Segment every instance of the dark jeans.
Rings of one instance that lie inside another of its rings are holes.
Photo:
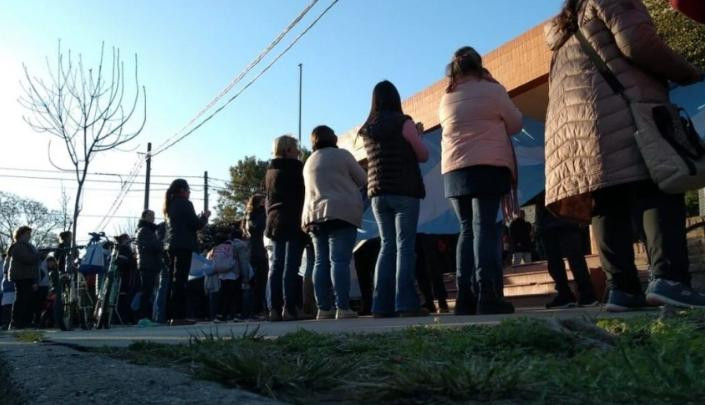
[[[381,248],[376,263],[372,312],[376,314],[390,314],[396,312],[418,311],[420,305],[415,282],[415,245],[420,203],[420,199],[401,195],[382,195],[371,198],[371,205],[379,230],[381,242]]]
[[[241,281],[242,277],[236,280],[221,280],[221,288],[219,292],[220,297],[219,304],[219,314],[223,316],[226,319],[233,319],[235,315],[241,312],[242,307],[241,303],[242,299]]]
[[[651,264],[652,277],[681,282],[690,286],[689,260],[687,249],[685,226],[685,203],[683,194],[668,194],[660,191],[652,181],[643,181],[606,188],[593,193],[594,203],[592,224],[599,249],[602,266],[607,275],[609,287],[629,293],[641,293],[641,287],[634,261],[632,216],[642,221]]]
[[[3,305],[0,309],[0,328],[5,329],[8,325],[10,323],[12,311],[12,304],[8,304],[10,305]]]
[[[170,302],[168,306],[171,312],[172,319],[185,319],[187,310],[187,290],[188,276],[191,265],[192,253],[189,249],[175,249],[170,251],[171,267],[173,278],[171,285],[171,291]]]
[[[46,306],[49,290],[49,286],[38,287],[38,288],[34,295],[35,304],[33,316],[33,322],[38,325],[41,325],[42,321],[42,313]]]
[[[438,235],[420,234],[417,237],[417,249],[418,255],[416,276],[421,291],[426,301],[427,307],[431,308],[434,299],[443,300],[447,298],[447,294],[442,275],[444,268],[443,260],[437,246]]]
[[[12,310],[11,327],[19,329],[25,328],[30,326],[35,307],[34,302],[35,293],[32,289],[32,285],[36,282],[30,279],[31,280],[15,280],[15,302],[13,303]]]
[[[459,294],[472,291],[476,294],[493,294],[501,297],[502,263],[498,261],[497,246],[497,218],[501,196],[468,197],[461,197],[449,198],[460,224],[460,234],[458,240],[456,256],[457,266],[457,283]],[[480,291],[488,288],[494,291]]]
[[[551,228],[543,230],[543,240],[548,263],[548,271],[555,283],[555,288],[559,296],[566,297],[572,297],[572,292],[569,287],[565,264],[563,258],[567,258],[577,286],[579,295],[583,300],[595,298],[593,288],[582,245],[582,238],[579,228]]]
[[[259,314],[267,309],[266,300],[266,291],[268,272],[268,262],[266,257],[254,258],[251,260],[251,264],[255,273],[253,289],[253,314]]]
[[[373,278],[376,261],[380,248],[380,238],[375,238],[365,242],[354,254],[355,260],[355,266],[362,299],[361,306],[360,315],[369,315],[371,312],[373,292]]]
[[[187,287],[186,292],[188,304],[185,309],[185,316],[191,319],[205,319],[209,317],[209,298],[204,287],[204,277],[198,278],[187,281]]]
[[[160,323],[165,323],[167,320],[167,307],[170,294],[171,279],[172,279],[170,267],[164,264],[159,273],[159,281],[157,293],[154,301],[153,316],[154,321]],[[168,256],[165,261],[165,263],[169,263]]]
[[[298,273],[301,263],[304,246],[304,235],[302,234],[293,237],[287,240],[272,241],[273,253],[272,268],[270,269],[269,278],[272,310],[281,312],[284,307],[296,314],[296,307],[299,302],[302,295],[301,290],[301,284]]]
[[[140,270],[140,289],[141,293],[140,304],[139,319],[150,319],[153,312],[153,298],[156,281],[159,276],[159,272],[155,270],[144,270]]]

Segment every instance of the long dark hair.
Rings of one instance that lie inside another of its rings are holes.
[[[568,35],[577,31],[578,27],[578,12],[584,0],[565,0],[562,8],[559,14],[554,19],[554,21],[558,27],[559,31],[564,34],[563,42],[570,36]]]
[[[401,98],[397,89],[388,79],[380,82],[374,87],[372,95],[371,107],[369,115],[366,123],[370,122],[373,118],[384,112],[391,112],[402,113]]]
[[[189,185],[187,181],[183,179],[175,179],[170,185],[165,194],[165,198],[163,206],[163,214],[168,217],[168,213],[169,207],[171,202],[185,190],[189,190],[190,189]]]
[[[337,137],[334,132],[331,128],[325,125],[321,125],[314,128],[312,132],[311,137],[312,150],[315,151],[321,149],[330,147],[335,148],[337,147]]]
[[[478,78],[482,77],[485,72],[482,61],[482,57],[473,47],[466,46],[457,50],[454,54],[453,60],[446,66],[446,74],[449,79],[446,92],[450,93],[454,91],[457,85],[458,79],[462,76],[472,75]]]
[[[249,199],[246,205],[245,211],[246,215],[241,222],[240,226],[241,234],[249,239],[251,235],[249,231],[250,215],[257,209],[261,206],[262,202],[266,197],[262,194],[253,194]]]
[[[258,208],[260,207],[262,202],[265,198],[266,197],[262,194],[253,194],[249,199],[246,205],[246,213],[249,214],[253,212]]]

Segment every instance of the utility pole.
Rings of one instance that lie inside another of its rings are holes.
[[[204,212],[207,212],[209,208],[208,184],[208,171],[205,171],[204,174]]]
[[[298,135],[299,149],[303,148],[301,144],[302,138],[302,67],[302,63],[298,63],[299,71],[299,112],[298,131]]]
[[[145,189],[144,206],[144,210],[149,209],[150,189],[151,165],[151,155],[152,145],[150,141],[147,146],[146,165],[146,172]]]

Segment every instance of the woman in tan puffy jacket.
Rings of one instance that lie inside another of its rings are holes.
[[[606,309],[613,311],[622,311],[645,306],[646,300],[637,275],[632,245],[632,215],[642,219],[650,255],[654,279],[649,286],[646,297],[652,304],[672,304],[684,306],[705,306],[705,297],[691,290],[685,234],[685,208],[683,195],[665,194],[651,180],[634,138],[635,127],[627,103],[608,86],[573,34],[578,28],[626,88],[625,93],[631,100],[640,101],[664,102],[668,100],[668,80],[681,84],[688,84],[699,80],[703,75],[661,40],[645,7],[640,0],[567,0],[560,14],[545,26],[547,42],[553,53],[549,84],[549,101],[546,124],[546,204],[555,214],[585,222],[592,221],[599,248],[602,265],[608,276],[610,291]]]

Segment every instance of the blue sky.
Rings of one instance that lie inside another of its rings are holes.
[[[298,63],[304,63],[303,129],[304,145],[313,126],[326,123],[341,134],[364,119],[368,110],[371,89],[378,80],[389,79],[397,85],[404,99],[441,78],[452,51],[463,45],[471,45],[484,54],[557,13],[561,0],[436,0],[342,0],[285,56],[271,70],[214,119],[178,145],[153,160],[154,174],[200,175],[206,169],[213,177],[228,178],[227,168],[245,155],[269,158],[271,139],[286,132],[296,134],[298,125]],[[132,67],[132,54],[138,53],[140,81],[147,87],[148,117],[144,132],[131,144],[143,149],[148,141],[157,144],[180,129],[236,75],[308,4],[309,0],[211,1],[3,1],[0,16],[0,132],[3,146],[2,167],[52,169],[47,160],[47,136],[32,132],[21,119],[23,111],[17,104],[23,61],[38,77],[46,74],[44,56],[55,56],[57,41],[95,63],[101,42],[120,48],[127,66]],[[38,199],[56,209],[60,187],[57,181],[19,180],[0,176],[0,190]],[[117,186],[95,184],[84,200],[84,214],[101,215],[117,193]],[[101,157],[92,169],[128,173],[136,154],[115,152]],[[142,207],[140,192],[129,194],[118,214],[122,216],[138,215]],[[285,45],[331,2],[321,0],[281,45]],[[94,218],[84,218],[85,232],[98,221]],[[161,193],[155,192],[150,205],[158,207]],[[65,152],[57,147],[53,154],[59,161]],[[123,226],[117,218],[107,230]],[[263,64],[278,52],[278,47]],[[0,169],[0,175],[12,172]]]

